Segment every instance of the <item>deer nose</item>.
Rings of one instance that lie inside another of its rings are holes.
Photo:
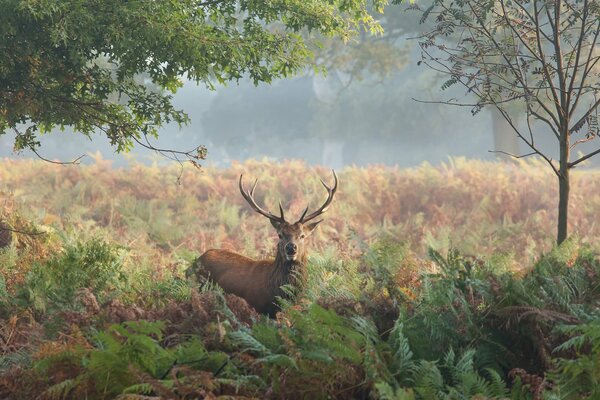
[[[288,255],[295,255],[297,252],[297,245],[294,243],[289,243],[285,246],[285,250]]]

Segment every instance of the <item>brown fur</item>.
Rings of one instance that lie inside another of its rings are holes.
[[[305,263],[297,261],[293,262],[283,261],[280,256],[275,260],[254,260],[239,254],[226,250],[211,249],[204,253],[199,259],[198,273],[204,277],[210,279],[221,286],[225,292],[234,294],[245,299],[257,312],[273,316],[277,310],[276,303],[276,296],[284,296],[280,287],[287,284],[293,284],[297,282],[292,277],[292,271],[296,271],[298,275],[305,276]]]
[[[277,227],[281,239],[278,244],[278,250],[275,260],[255,260],[228,250],[212,249],[205,252],[196,262],[194,270],[199,277],[208,278],[222,287],[225,292],[234,294],[245,299],[248,303],[260,313],[274,315],[277,310],[276,297],[286,297],[281,287],[289,284],[298,290],[302,290],[306,277],[306,251],[303,240],[317,227],[318,222],[305,225],[298,223],[292,225],[285,223]],[[294,260],[287,260],[285,254],[285,245],[291,242],[295,243],[298,247],[298,252]]]

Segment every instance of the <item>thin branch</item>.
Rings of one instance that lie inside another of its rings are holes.
[[[545,61],[546,59],[540,37],[541,31],[539,23],[539,11],[537,5],[537,1],[533,1],[536,32],[536,40],[539,53],[542,60],[542,69],[544,73],[546,80],[550,86],[556,109],[556,110],[560,116],[561,113],[559,101],[559,97],[557,93],[552,79],[548,70],[548,65]],[[553,114],[553,120],[557,127],[562,126]],[[546,5],[544,3],[545,8],[548,14],[549,12]],[[553,27],[551,18],[549,17],[551,27]],[[546,111],[547,113],[550,111]]]
[[[568,169],[569,168],[572,168],[579,164],[580,163],[600,153],[600,149],[598,149],[586,155],[574,161],[567,164]]]
[[[207,153],[206,146],[200,145],[189,151],[181,151],[169,149],[164,149],[158,148],[151,144],[147,135],[144,135],[145,143],[141,141],[136,137],[132,136],[133,140],[141,146],[147,149],[151,150],[164,157],[173,161],[176,161],[180,166],[177,178],[177,183],[180,183],[183,172],[183,162],[179,157],[180,155],[186,157],[191,164],[196,168],[200,168],[198,161],[206,158]]]
[[[563,69],[563,58],[561,42],[559,29],[561,22],[560,13],[562,2],[561,0],[555,2],[555,17],[553,43],[555,51],[555,55],[557,66],[557,71],[559,83],[560,99],[560,106],[558,110],[559,114],[561,117],[561,125],[559,131],[568,135],[568,131],[564,131],[568,128],[567,124],[568,120],[568,113],[566,77],[565,72]]]
[[[529,111],[533,116],[547,124],[551,129],[556,138],[559,139],[560,136],[556,128],[552,123],[551,121],[545,118],[537,112],[530,109]]]
[[[5,231],[31,236],[45,235],[48,232],[40,231],[36,231],[32,232],[28,231],[24,231],[7,227],[8,226],[1,226],[0,224],[0,232]]]
[[[79,161],[86,155],[81,155],[78,157],[71,161],[57,161],[48,159],[42,156],[32,147],[28,148],[39,158],[44,161],[49,163],[61,165],[77,165],[81,162]]]
[[[40,159],[46,162],[59,165],[76,165],[80,163],[80,160],[86,155],[82,155],[78,157],[71,161],[57,161],[48,159],[39,154],[33,144],[28,144],[27,147],[30,150]],[[23,135],[16,127],[12,127],[13,130],[17,136],[22,137]]]
[[[576,56],[570,81],[569,86],[567,93],[567,104],[570,104],[571,96],[578,71],[579,66],[578,66],[580,58],[583,43],[583,39],[586,32],[585,27],[588,14],[588,0],[584,0],[584,11],[582,19],[581,29],[577,43]],[[572,114],[569,109],[569,118]]]
[[[585,67],[581,78],[581,82],[579,86],[578,92],[575,98],[574,102],[569,111],[569,117],[573,116],[575,112],[582,94],[582,91],[585,86],[585,81],[590,70],[591,70],[598,60],[597,58],[590,67],[590,64],[593,57],[593,52],[596,46],[596,42],[597,42],[600,31],[600,20],[596,27],[594,38],[591,43],[590,50],[586,59]]]
[[[522,140],[539,156],[547,162],[552,169],[556,175],[560,177],[560,173],[554,164],[553,165],[552,159],[547,156],[538,149],[533,142],[529,142],[523,135],[520,131],[514,124],[512,120],[509,116],[504,109],[503,109],[498,105],[496,105],[497,110],[501,113],[504,118],[513,129],[513,130],[521,140]]]
[[[596,138],[597,136],[595,133],[591,132],[584,138],[578,140],[571,144],[570,149],[572,149],[578,145],[592,140]]]
[[[515,68],[513,64],[502,50],[500,45],[495,39],[492,33],[482,24],[480,24],[487,37],[492,43],[502,54],[502,56],[505,61],[507,66],[513,73],[516,79],[520,81],[523,86],[526,86],[518,71]],[[555,99],[558,99],[555,95],[555,89],[549,73],[547,64],[545,61],[544,53],[541,49],[541,42],[540,42],[539,34],[536,36],[540,53],[542,66],[545,72],[546,80],[551,89]],[[535,97],[536,101],[554,122],[558,126],[560,126],[558,121],[555,116],[539,98]],[[536,14],[536,25],[539,33],[539,23]],[[472,7],[469,3],[472,12],[475,12]]]
[[[588,118],[591,114],[593,112],[600,106],[600,99],[598,99],[584,115],[569,129],[569,133],[575,132],[579,131]]]
[[[150,142],[147,136],[148,135],[144,135],[145,143],[135,137],[132,137],[134,141],[144,148],[154,151],[169,159],[182,163],[182,160],[177,156],[183,156],[187,158],[191,161],[204,159],[206,155],[206,150],[204,146],[198,146],[193,149],[189,151],[183,151],[168,149],[164,149],[156,147],[152,144]]]
[[[439,100],[440,101],[432,100],[422,100],[412,97],[410,98],[418,103],[431,104],[441,104],[454,106],[465,107],[476,107],[480,106],[500,104],[509,103],[515,99],[507,99],[495,102],[491,101],[490,102],[472,103],[464,103],[452,102],[453,98],[445,101]]]
[[[535,151],[527,154],[520,155],[516,155],[505,151],[499,150],[488,150],[489,153],[498,153],[502,154],[507,155],[516,159],[519,159],[535,155],[539,155]]]

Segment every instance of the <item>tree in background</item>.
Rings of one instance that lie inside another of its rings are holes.
[[[314,48],[311,34],[348,40],[362,28],[379,33],[380,27],[368,13],[366,0],[313,0],[268,2],[215,0],[139,1],[0,0],[0,127],[0,134],[15,133],[15,151],[27,149],[37,153],[40,144],[37,136],[58,127],[70,126],[88,137],[97,130],[106,135],[117,152],[127,151],[135,144],[155,149],[150,141],[162,124],[174,121],[181,125],[188,122],[188,115],[172,106],[172,95],[182,84],[181,77],[210,86],[248,76],[255,84],[294,74],[311,62]],[[200,147],[191,152],[166,151],[176,158],[186,156],[193,162],[204,157],[204,149]],[[381,10],[384,0],[373,0],[373,8]]]
[[[349,46],[342,46],[334,41],[317,54],[330,71],[339,71],[346,76],[345,84],[338,84],[337,92],[329,88],[330,100],[323,101],[324,105],[316,108],[317,116],[314,126],[320,122],[327,129],[331,112],[328,108],[338,109],[341,103],[349,104],[347,92],[353,87],[359,86],[360,95],[353,100],[368,109],[375,101],[377,107],[387,110],[386,117],[391,123],[395,119],[401,119],[400,124],[396,123],[394,132],[382,132],[382,136],[394,136],[405,139],[395,145],[406,146],[409,135],[403,133],[412,130],[422,130],[423,125],[430,125],[435,120],[444,125],[443,131],[456,133],[455,127],[464,132],[464,122],[458,122],[456,127],[449,125],[446,116],[448,112],[440,107],[435,107],[430,103],[434,98],[430,90],[440,78],[439,74],[413,72],[411,68],[406,68],[417,54],[414,48],[415,41],[410,39],[434,28],[435,21],[419,20],[411,10],[424,2],[407,2],[396,0],[391,3],[406,5],[406,7],[387,7],[384,14],[373,14],[381,23],[384,30],[384,35],[372,36],[363,35],[359,42]],[[497,155],[503,157],[502,151],[516,154],[519,150],[519,141],[500,113],[491,110],[490,117],[492,124],[493,147]],[[367,99],[364,94],[371,91],[370,87],[382,82],[387,88],[384,92],[385,102],[373,98]],[[444,139],[431,134],[430,130],[423,137],[438,141]],[[429,104],[429,108],[420,104],[413,104],[412,98]],[[456,42],[460,40],[459,36],[450,35],[447,40]],[[400,76],[413,82],[397,82]],[[428,122],[425,124],[414,124],[415,119]],[[459,90],[449,89],[452,94],[459,96]],[[349,134],[349,142],[355,142],[356,138]],[[413,134],[410,139],[410,143],[414,143],[415,138]],[[357,129],[360,123],[351,126]],[[349,121],[348,115],[343,121]],[[356,113],[348,113],[354,117]],[[334,126],[338,132],[340,127]],[[426,0],[427,5],[432,3]]]
[[[477,97],[476,103],[471,105],[449,100],[449,104],[472,106],[474,115],[486,106],[491,106],[499,112],[530,151],[525,154],[510,154],[515,157],[537,156],[545,160],[558,179],[559,189],[557,243],[562,243],[568,236],[568,211],[570,184],[570,170],[600,152],[600,148],[585,155],[573,156],[573,147],[597,137],[600,81],[598,66],[600,55],[596,45],[600,31],[600,6],[595,0],[496,0],[468,0],[464,1],[437,0],[424,11],[423,20],[435,18],[435,28],[424,34],[420,42],[423,62],[432,68],[450,76],[441,88],[460,84]],[[549,152],[539,147],[538,135],[552,135],[559,155],[557,161],[552,159]],[[521,113],[525,113],[526,122],[523,127],[516,123],[518,117],[513,104],[520,104]],[[461,37],[458,43],[447,41],[448,36]]]
[[[323,48],[316,52],[317,63],[327,68],[327,74],[309,74],[299,78],[278,81],[272,85],[253,87],[248,84],[220,89],[200,120],[213,149],[225,148],[224,158],[244,158],[261,154],[278,159],[294,157],[336,168],[346,164],[388,163],[408,166],[421,163],[425,159],[439,161],[446,160],[449,152],[458,152],[475,156],[482,153],[476,146],[487,148],[490,137],[474,134],[484,126],[465,126],[466,115],[461,119],[456,119],[456,113],[441,105],[435,106],[415,102],[410,98],[415,96],[433,98],[438,79],[434,72],[420,68],[406,68],[417,55],[414,51],[414,42],[407,42],[404,38],[422,28],[412,14],[399,7],[387,7],[384,14],[374,14],[384,29],[383,35],[373,36],[362,32],[360,38],[345,45],[335,40],[323,40]],[[472,138],[473,150],[453,145],[461,135]],[[433,140],[443,144],[432,149],[427,143]],[[447,132],[455,132],[451,140]]]

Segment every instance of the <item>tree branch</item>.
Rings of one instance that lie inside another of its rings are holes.
[[[575,112],[582,94],[582,91],[585,86],[585,81],[589,72],[591,67],[590,64],[593,57],[593,52],[596,46],[600,31],[600,20],[596,26],[595,34],[590,47],[588,55],[586,59],[585,67],[581,78],[581,82],[579,86],[578,92],[575,98],[574,102],[569,111],[569,116],[572,117]],[[593,64],[594,64],[598,61],[597,57]]]
[[[569,130],[569,135],[570,133],[579,131],[588,118],[591,114],[593,112],[597,109],[600,104],[600,99],[597,99],[593,105],[591,107]]]
[[[572,168],[579,164],[580,163],[600,153],[600,149],[597,149],[591,153],[576,160],[567,164],[568,168]]]
[[[498,153],[502,154],[507,155],[516,159],[519,159],[535,155],[538,155],[535,151],[527,154],[521,155],[517,155],[507,152],[500,150],[488,150],[489,153]]]
[[[548,65],[545,61],[546,58],[541,41],[540,34],[541,31],[539,19],[539,11],[537,5],[537,0],[533,1],[536,32],[536,41],[539,53],[542,60],[542,69],[545,77],[551,89],[552,97],[554,101],[557,113],[560,115],[561,114],[559,98],[555,88],[554,83],[551,77],[548,69]],[[562,126],[553,114],[553,119],[557,127]],[[553,31],[555,30],[552,24],[551,18],[549,17],[549,21]],[[544,3],[545,8],[548,14],[549,12],[546,5]]]
[[[588,0],[584,0],[584,12],[582,18],[581,30],[579,36],[577,43],[575,62],[574,61],[573,69],[567,93],[567,104],[570,104],[572,92],[574,87],[574,82],[575,82],[579,66],[579,63],[585,30],[586,22],[588,14]],[[569,109],[569,117],[573,114]]]
[[[70,165],[79,164],[80,160],[84,157],[85,157],[85,154],[82,155],[71,161],[57,161],[48,159],[39,154],[34,145],[32,144],[28,144],[27,148],[33,152],[38,158],[46,162],[54,164],[63,165]],[[16,127],[12,127],[13,130],[18,137],[23,137],[23,135]]]

